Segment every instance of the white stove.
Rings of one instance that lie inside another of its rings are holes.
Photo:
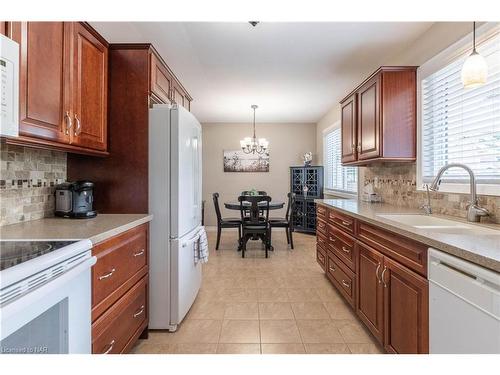
[[[79,353],[91,353],[91,267],[97,260],[91,256],[92,243],[88,240],[76,241],[0,241],[0,354]]]

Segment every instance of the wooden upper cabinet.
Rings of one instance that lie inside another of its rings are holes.
[[[384,259],[383,255],[375,250],[357,241],[358,252],[357,281],[358,288],[357,301],[357,313],[360,318],[366,325],[376,338],[382,343],[384,338],[384,318],[383,314],[384,302],[384,290],[383,285],[380,279],[383,267]]]
[[[190,103],[192,99],[172,72],[159,56],[155,50],[151,46],[150,59],[150,92],[153,103],[175,103],[184,107],[189,111],[190,109]]]
[[[19,88],[20,102],[20,135],[45,139],[58,142],[69,142],[69,127],[71,123],[71,103],[69,57],[70,47],[67,37],[69,31],[67,25],[62,22],[12,22],[9,28],[10,37],[20,44],[20,84]]]
[[[157,97],[154,99],[158,99],[160,103],[169,103],[172,101],[172,97],[173,79],[166,68],[155,54],[151,52],[150,69],[151,69],[150,78],[151,79],[150,86],[151,95]]]
[[[368,159],[380,156],[380,76],[378,75],[370,80],[357,91],[358,99],[357,134],[357,142],[358,160]]]
[[[20,44],[20,83],[19,87],[20,137],[5,137],[8,143],[55,149],[72,152],[96,155],[106,155],[107,113],[107,88],[108,60],[107,43],[86,23],[59,22],[9,22],[6,27],[7,35]]]
[[[7,35],[7,22],[3,21],[0,21],[0,34],[5,35]]]
[[[341,120],[343,133],[342,140],[342,164],[364,165],[377,161],[414,161],[416,157],[416,67],[381,67],[345,98],[341,102]],[[352,149],[353,139],[356,144],[356,153]],[[354,134],[351,138],[347,135],[352,128]],[[354,105],[355,117],[350,112]]]
[[[78,146],[100,150],[106,150],[107,140],[107,87],[108,65],[108,48],[96,36],[80,23],[73,23],[73,116],[74,120],[71,143]]]
[[[357,107],[356,94],[354,94],[344,101],[341,106],[341,126],[342,162],[348,162],[357,160],[356,149],[356,125]]]
[[[429,302],[428,283],[426,279],[387,257],[384,257],[384,272],[383,276],[384,288],[384,322],[385,326],[384,345],[386,350],[391,353],[398,353],[402,354],[417,353],[429,353]]]

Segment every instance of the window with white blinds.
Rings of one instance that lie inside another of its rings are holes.
[[[420,147],[420,170],[422,183],[430,183],[441,167],[450,163],[462,163],[468,165],[474,172],[478,184],[499,185],[500,181],[500,34],[496,33],[479,45],[477,50],[486,60],[488,67],[488,76],[486,84],[476,88],[464,89],[461,80],[461,70],[467,55],[462,56],[421,80],[420,104],[421,108]],[[446,185],[468,184],[469,177],[466,171],[453,167],[445,173],[442,182]]]
[[[342,192],[351,193],[357,193],[357,167],[343,167],[341,164],[341,128],[336,128],[324,135],[324,157],[325,179],[325,188]]]

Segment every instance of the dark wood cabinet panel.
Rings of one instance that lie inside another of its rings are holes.
[[[86,28],[82,24],[73,23],[73,63],[74,126],[72,134],[72,144],[84,147],[100,150],[105,150],[107,145],[107,86],[108,52],[107,47]]]
[[[5,35],[7,35],[7,22],[3,21],[0,21],[0,34]]]
[[[357,135],[357,154],[359,160],[367,159],[380,156],[380,76],[375,76],[357,91],[358,97]]]
[[[354,94],[341,104],[341,126],[342,162],[356,161],[357,157],[356,147],[357,143],[356,136],[357,138],[356,129],[357,103],[356,99],[358,94]]]
[[[385,347],[388,352],[405,354],[418,353],[428,353],[429,347],[429,336],[428,332],[429,326],[428,315],[429,304],[428,297],[428,281],[410,270],[389,258],[384,257],[384,270],[382,275],[384,286],[384,314],[385,332],[384,343]]]
[[[59,142],[69,143],[71,119],[71,103],[69,58],[70,48],[67,37],[68,31],[68,24],[61,22],[12,22],[9,28],[11,38],[20,44],[20,81],[19,90],[20,100],[19,104],[20,114],[20,135],[39,138]]]
[[[357,241],[358,254],[357,279],[358,288],[357,301],[357,313],[360,318],[366,325],[377,339],[382,343],[384,338],[384,318],[383,314],[384,300],[384,289],[380,277],[382,270],[384,258],[382,254]]]
[[[155,96],[163,103],[170,103],[172,99],[173,78],[172,77],[155,54],[151,53],[150,71],[151,70],[150,76],[151,80],[150,85],[151,95]]]

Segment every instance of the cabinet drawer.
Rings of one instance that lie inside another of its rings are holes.
[[[148,317],[147,302],[147,296],[148,292],[147,283],[147,277],[144,277],[116,303],[92,325],[92,353],[97,354],[114,354],[121,353],[137,330],[141,327]]]
[[[316,228],[317,232],[326,236],[327,234],[327,226],[326,222],[322,220],[319,218],[317,218],[317,224]]]
[[[147,237],[148,230],[147,223],[98,244],[93,249],[93,254],[98,258],[96,263],[92,269],[92,304],[93,308],[97,308],[100,304],[105,303],[107,307],[116,301],[132,284],[120,293],[115,293],[126,284],[128,280],[134,277],[137,273],[141,272],[146,273],[148,264]],[[100,313],[106,309],[102,307]]]
[[[317,217],[322,218],[320,219],[326,220],[327,218],[327,209],[326,207],[319,204],[317,204]]]
[[[347,235],[340,230],[328,223],[328,239],[329,249],[342,261],[353,271],[355,271],[355,266],[356,262],[354,240],[353,238]]]
[[[424,276],[427,276],[427,246],[407,238],[368,224],[359,221],[357,230],[359,239],[377,250],[399,262]]]
[[[329,253],[327,257],[328,265],[326,272],[330,280],[336,287],[344,296],[346,298],[350,305],[354,307],[355,297],[355,274],[350,270],[333,254]]]
[[[316,253],[316,259],[318,263],[322,268],[324,270],[326,270],[326,263],[327,259],[326,252],[319,244],[317,244]]]
[[[326,250],[328,247],[327,237],[321,233],[319,232],[318,231],[316,238],[317,236],[317,244],[321,246],[322,248]]]
[[[339,228],[352,235],[354,235],[355,231],[355,220],[352,218],[346,215],[344,215],[334,210],[329,209],[328,214],[328,222],[335,225]]]

